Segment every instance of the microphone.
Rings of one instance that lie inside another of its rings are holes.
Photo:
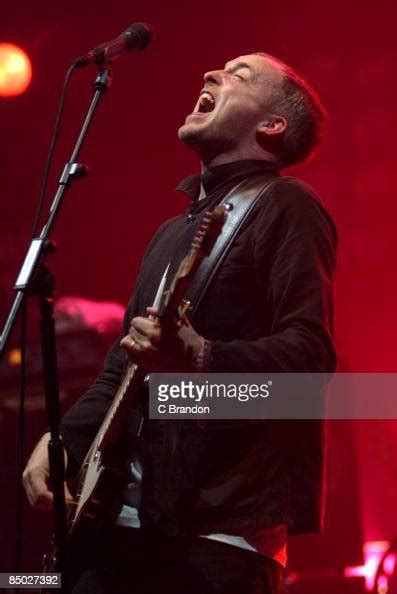
[[[94,62],[101,65],[109,62],[125,51],[140,51],[146,49],[154,37],[154,33],[153,29],[150,25],[143,23],[133,23],[122,33],[116,38],[108,42],[103,43],[99,45],[92,50],[76,59],[74,62],[74,67],[83,67]]]

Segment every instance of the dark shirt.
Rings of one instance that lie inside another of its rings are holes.
[[[243,226],[191,322],[198,333],[213,342],[211,372],[332,372],[337,364],[332,341],[333,287],[336,241],[335,227],[331,218],[311,188],[294,178],[281,178],[269,195],[260,200]],[[212,423],[203,430],[175,421],[148,421],[140,443],[145,461],[142,491],[141,524],[153,524],[169,533],[231,532],[239,526],[259,526],[288,523],[296,533],[318,529],[321,504],[322,427],[316,422],[289,423],[285,421],[236,422],[235,426]],[[198,201],[199,177],[192,177],[181,186],[194,198],[187,212],[164,223],[149,244],[126,315],[124,329],[126,334],[132,316],[145,315],[146,307],[152,303],[165,268],[171,260],[174,271],[185,253],[205,211],[216,203],[241,180],[259,174],[262,185],[279,174],[272,164],[258,161],[242,161],[213,168],[202,175],[202,182],[208,197]],[[116,344],[109,354],[104,369],[88,392],[63,418],[62,433],[71,457],[80,464],[119,385],[126,356]]]

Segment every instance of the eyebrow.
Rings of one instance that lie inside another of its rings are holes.
[[[246,68],[250,70],[252,72],[254,72],[254,70],[248,63],[244,62],[238,62],[238,63],[229,68],[228,71],[232,73],[241,68]],[[227,64],[229,63],[226,63],[225,66],[225,70],[227,70]]]

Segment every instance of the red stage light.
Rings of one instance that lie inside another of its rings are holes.
[[[26,90],[31,81],[32,75],[32,68],[30,60],[26,53],[16,45],[8,43],[0,43],[0,96],[7,97],[20,95]]]

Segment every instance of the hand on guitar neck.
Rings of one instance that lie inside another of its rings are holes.
[[[53,494],[50,489],[49,484],[49,477],[48,444],[50,437],[50,433],[45,433],[37,444],[29,459],[23,474],[23,483],[30,505],[36,509],[43,510],[48,510],[52,508],[53,500]],[[71,501],[73,498],[65,482],[65,499]],[[67,453],[64,449],[65,463],[65,469],[67,465]]]
[[[147,307],[148,318],[136,317],[132,319],[128,335],[122,339],[120,345],[127,351],[131,361],[150,372],[192,372],[199,371],[198,360],[203,347],[204,339],[194,329],[186,317],[162,327],[161,319],[157,317],[158,310],[152,307]]]

